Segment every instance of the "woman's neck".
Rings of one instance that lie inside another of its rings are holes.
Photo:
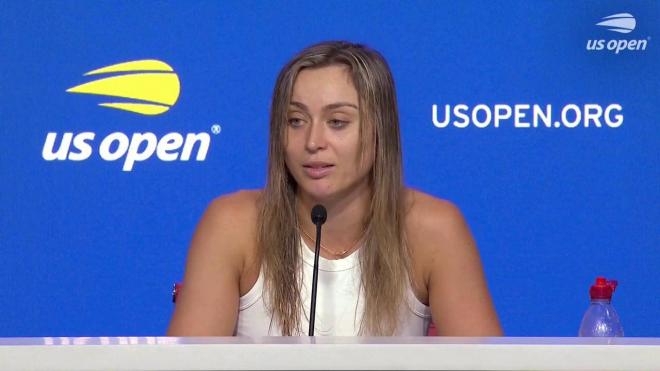
[[[365,222],[369,209],[369,205],[371,197],[370,192],[355,192],[332,201],[328,200],[323,201],[315,200],[300,193],[296,196],[297,202],[296,206],[300,225],[307,237],[307,242],[313,244],[316,237],[316,228],[310,217],[311,209],[317,204],[321,204],[327,209],[327,219],[323,226],[321,242],[326,250],[324,256],[331,258],[341,258],[349,254],[357,248],[365,232]],[[335,254],[329,253],[330,250]]]

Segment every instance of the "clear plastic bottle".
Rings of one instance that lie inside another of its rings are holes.
[[[617,313],[611,304],[612,295],[618,284],[616,280],[608,280],[603,277],[597,277],[595,283],[590,289],[591,304],[584,315],[580,326],[578,335],[581,337],[603,337],[624,336],[623,328]]]

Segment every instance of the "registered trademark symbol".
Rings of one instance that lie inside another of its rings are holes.
[[[218,124],[213,124],[211,128],[211,132],[216,135],[220,133],[222,129],[220,125]]]

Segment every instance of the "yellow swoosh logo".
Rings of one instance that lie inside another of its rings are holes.
[[[169,110],[177,101],[180,91],[180,82],[178,76],[170,66],[164,62],[156,60],[138,60],[106,66],[83,74],[86,76],[93,75],[101,75],[111,73],[124,73],[108,77],[102,78],[67,89],[66,91],[72,93],[90,94],[117,97],[135,100],[140,102],[111,102],[98,104],[101,106],[123,110],[146,115],[154,115],[161,114]]]

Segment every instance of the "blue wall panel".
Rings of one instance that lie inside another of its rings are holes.
[[[478,242],[489,284],[506,333],[519,336],[575,336],[588,300],[587,289],[597,274],[620,279],[614,302],[629,336],[660,336],[660,293],[655,283],[660,267],[660,213],[658,45],[660,9],[658,1],[542,2],[502,1],[430,2],[228,2],[85,1],[33,2],[0,0],[0,183],[0,277],[4,301],[0,306],[0,336],[163,335],[172,310],[169,295],[172,282],[181,278],[189,239],[204,208],[214,197],[237,189],[262,187],[265,179],[268,113],[274,80],[281,66],[299,49],[322,40],[347,39],[365,43],[381,51],[390,63],[398,86],[406,184],[453,201],[463,210]],[[99,78],[82,74],[117,63],[154,58],[170,65],[180,80],[179,98],[164,114],[149,116],[97,106],[112,97],[67,93],[67,89]],[[152,132],[160,139],[168,133],[205,133],[210,141],[204,161],[162,161],[155,155],[122,172],[123,159],[105,162],[98,153],[102,139],[115,132],[126,134]],[[520,109],[527,117],[502,120],[499,125],[436,128],[431,107],[437,105],[441,122],[445,105],[465,104],[470,110],[485,104],[477,120],[500,104],[513,110],[517,104],[551,106],[553,127],[518,128],[531,119],[532,109]],[[48,133],[94,133],[90,157],[82,161],[45,161],[41,153]],[[573,129],[574,107],[606,110],[612,104],[620,105],[621,124],[585,127],[584,118]],[[596,25],[603,17],[628,12],[635,21],[634,30],[621,34]],[[588,40],[604,40],[604,50],[587,50]],[[607,50],[611,39],[617,45],[639,50]]]

